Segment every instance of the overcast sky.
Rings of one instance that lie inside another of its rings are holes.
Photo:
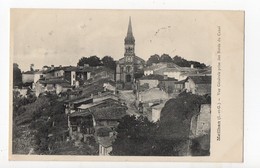
[[[212,36],[209,31],[209,25],[204,23],[209,22],[208,16],[205,12],[191,11],[163,11],[117,10],[34,10],[13,10],[11,14],[11,29],[13,44],[13,62],[16,62],[23,71],[28,70],[31,63],[34,63],[36,68],[40,68],[44,65],[76,65],[79,59],[84,56],[89,56],[96,55],[101,58],[106,55],[112,56],[116,60],[120,59],[124,53],[124,41],[127,31],[129,16],[131,16],[133,32],[136,42],[136,47],[135,51],[136,55],[146,60],[153,54],[161,54],[165,53],[173,56],[178,55],[188,60],[200,61],[209,65],[211,64],[212,51],[211,46]]]

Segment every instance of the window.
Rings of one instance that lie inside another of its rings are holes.
[[[127,72],[129,73],[131,69],[131,67],[129,66],[127,66]]]

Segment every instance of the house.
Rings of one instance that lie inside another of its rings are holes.
[[[24,84],[28,83],[32,84],[34,81],[34,71],[25,71],[27,72],[23,72],[22,75],[22,83]]]
[[[86,104],[93,103],[93,97],[77,97],[75,98],[70,100],[66,100],[64,103],[65,109],[65,113],[68,114],[74,113],[77,109],[78,111],[78,106],[79,108],[82,104]]]
[[[144,68],[144,75],[146,76],[154,74],[163,75],[163,73],[162,73],[167,67],[168,66],[167,63],[159,63],[155,64],[155,63],[150,66]]]
[[[185,88],[187,92],[191,92],[193,94],[203,95],[207,94],[211,94],[211,76],[190,76],[186,78],[185,84]]]
[[[32,88],[34,89],[36,84],[40,79],[44,79],[46,76],[45,71],[41,70],[37,71],[35,71],[34,74],[34,79]]]
[[[156,104],[151,106],[152,110],[151,112],[151,116],[148,117],[149,120],[153,122],[156,122],[160,120],[161,112],[161,111],[164,106],[166,101],[162,102],[164,103]]]
[[[81,85],[83,85],[85,81],[89,80],[91,77],[91,72],[93,72],[93,68],[91,66],[90,68],[88,64],[84,64],[84,66],[79,66],[76,70],[76,80],[79,81],[80,86]]]
[[[179,94],[180,93],[184,90],[185,85],[185,81],[187,80],[180,80],[182,81],[178,81],[174,83],[174,86],[173,93]]]
[[[64,76],[64,69],[66,68],[61,66],[61,65],[58,67],[54,67],[54,65],[50,65],[52,66],[46,70],[45,73],[46,75],[44,76],[48,79],[49,78],[55,78]]]
[[[98,129],[97,132],[98,130],[97,134],[98,134],[97,138],[97,142],[99,145],[99,155],[102,156],[109,156],[111,151],[112,151],[112,144],[115,140],[116,139],[116,135],[115,135],[114,131],[109,128],[105,127]],[[103,133],[98,133],[101,132]]]
[[[65,92],[70,89],[72,89],[68,81],[67,81],[62,78],[52,78],[54,79],[42,80],[38,80],[35,85],[35,93],[37,97],[42,93],[45,92],[55,92],[57,94],[61,94],[59,93]]]
[[[115,74],[114,70],[111,69],[103,66],[93,69],[93,71],[91,73],[91,79],[92,77],[94,81],[99,80],[104,78],[109,79],[113,81],[115,81]]]
[[[175,83],[178,81],[174,78],[171,78],[167,76],[164,76],[163,79],[162,78],[159,82],[159,87],[160,89],[165,91],[165,92],[169,94],[174,93],[175,85]]]
[[[76,82],[76,72],[78,68],[76,67],[69,67],[65,69],[64,70],[64,79],[68,81],[69,81],[70,85],[73,86],[78,85],[80,84]]]
[[[68,122],[69,132],[71,139],[79,140],[83,139],[84,140],[89,136],[96,136],[94,137],[107,136],[105,135],[100,135],[100,133],[98,133],[98,130],[105,127],[111,129],[111,131],[114,135],[114,131],[122,117],[126,115],[126,108],[122,106],[110,106],[110,107],[106,105],[101,107],[94,106],[87,108],[87,109],[75,112],[68,115]],[[105,145],[101,143],[101,145],[105,148],[111,147],[109,145]],[[107,152],[102,152],[105,153]]]
[[[158,87],[160,81],[162,81],[164,77],[162,75],[152,74],[150,75],[141,77],[138,81],[137,84],[138,82],[137,86],[138,88],[141,87],[143,85],[148,84],[148,89]],[[138,90],[140,89],[136,89]]]

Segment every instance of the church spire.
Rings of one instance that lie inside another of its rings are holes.
[[[129,17],[129,22],[128,26],[127,35],[125,39],[125,44],[134,44],[135,42],[135,41],[132,30],[131,17]]]
[[[127,36],[133,36],[132,29],[131,21],[131,17],[129,17],[129,22],[128,27]]]

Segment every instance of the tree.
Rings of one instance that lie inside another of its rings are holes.
[[[131,116],[127,115],[128,116],[123,117],[118,126],[116,130],[118,134],[116,139],[114,143],[113,144],[112,149],[113,149],[111,153],[113,155],[128,156],[135,156],[148,155],[152,151],[148,151],[152,149],[152,141],[156,128],[156,124],[151,122],[149,122],[147,118],[141,116],[136,118],[135,116]]]
[[[160,58],[160,62],[172,62],[172,58],[167,54],[162,54]]]
[[[189,136],[190,124],[192,116],[199,113],[201,104],[208,103],[206,97],[189,93],[183,93],[181,94],[176,98],[171,99],[167,101],[161,112],[160,124],[159,129],[162,137],[168,138],[171,139],[187,139]]]
[[[100,58],[96,56],[92,56],[88,57],[82,57],[77,64],[79,66],[84,66],[84,64],[88,64],[88,65],[93,67],[102,65]]]
[[[116,140],[113,142],[112,147],[111,155],[128,156],[178,156],[180,149],[180,145],[183,141],[179,139],[170,139],[161,138],[158,134],[158,123],[150,122],[147,118],[142,116],[138,117],[134,116],[130,116],[126,115],[128,116],[123,117],[118,126],[116,130],[118,134]]]
[[[191,67],[192,64],[194,67],[194,68],[198,68],[201,69],[206,68],[206,65],[203,63],[202,63],[195,61],[188,61],[185,59],[181,57],[176,55],[177,56],[173,57],[173,63],[182,67]]]
[[[19,65],[17,63],[13,63],[13,86],[18,86],[19,88],[22,84],[22,74],[20,68],[19,70]]]
[[[157,54],[155,54],[151,56],[150,57],[147,61],[147,65],[149,66],[153,64],[153,63],[157,63],[156,64],[160,62],[160,56]]]
[[[109,68],[115,71],[116,69],[116,63],[112,57],[110,56],[104,56],[101,61],[102,61],[102,62],[104,66]]]

